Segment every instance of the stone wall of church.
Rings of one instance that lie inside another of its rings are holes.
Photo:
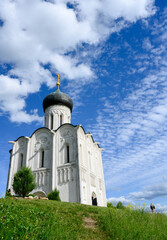
[[[14,175],[17,172],[24,166],[30,167],[35,177],[35,180],[37,184],[37,188],[32,191],[35,192],[40,191],[46,194],[48,194],[51,190],[51,182],[52,154],[52,140],[53,138],[51,133],[48,129],[44,128],[41,128],[36,131],[30,138],[26,137],[22,137],[13,143],[13,149],[11,155],[11,161],[9,173],[9,177],[7,189],[11,189],[12,194],[14,194],[12,187]]]
[[[37,184],[36,189],[35,189],[31,192],[38,192],[43,191],[46,195],[51,191],[52,187],[52,177],[51,173],[52,167],[52,159],[53,139],[53,135],[49,130],[45,128],[42,128],[38,130],[32,135],[30,142],[29,140],[29,149],[27,159],[28,159],[27,166],[31,168],[34,174],[36,183]]]
[[[10,167],[8,177],[8,184],[7,189],[11,189],[11,194],[14,194],[12,187],[13,182],[14,174],[20,170],[22,166],[26,166],[27,147],[28,145],[28,138],[24,137],[20,137],[17,141],[13,142],[13,147],[10,158]]]
[[[91,134],[86,134],[81,126],[76,126],[66,123],[57,130],[55,131],[51,131],[46,128],[41,128],[34,132],[30,138],[26,137],[21,137],[13,143],[13,149],[11,155],[11,162],[10,166],[8,184],[7,188],[10,188],[13,195],[12,187],[14,174],[23,166],[27,166],[31,168],[36,180],[37,186],[31,193],[42,193],[47,195],[50,191],[56,188],[60,191],[60,197],[62,201],[71,202],[80,202],[80,203],[92,205],[92,198],[97,200],[97,206],[106,206],[106,200],[104,180],[101,153],[101,148],[99,148],[98,144],[93,141]]]
[[[101,155],[101,148],[99,148],[98,144],[94,142],[92,137],[91,134],[85,134],[85,133],[82,127],[78,127],[78,149],[79,155],[78,160],[79,158],[80,179],[81,204],[82,203],[92,205],[92,199],[96,198],[97,200],[97,205],[100,206],[106,206],[106,197],[104,179],[102,162]]]
[[[60,197],[62,201],[71,202],[79,202],[79,196],[78,173],[77,156],[78,158],[77,151],[77,134],[76,127],[75,127],[70,124],[65,124],[56,132],[55,141],[58,145],[58,150],[56,153],[56,167],[55,165],[57,177],[55,178],[56,186],[60,192]]]

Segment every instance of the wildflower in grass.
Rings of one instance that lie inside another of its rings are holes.
[[[130,210],[134,210],[134,206],[131,204],[129,204],[125,207]]]
[[[9,188],[6,192],[6,196],[4,197],[11,197],[12,195],[11,194],[11,190]]]

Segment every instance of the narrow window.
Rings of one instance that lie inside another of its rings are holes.
[[[21,152],[20,157],[20,168],[24,167],[23,166],[23,154]]]
[[[86,189],[84,185],[83,188],[83,200],[86,201]]]
[[[53,129],[53,114],[51,114],[51,129]]]
[[[45,116],[45,127],[46,125],[46,114]]]
[[[71,162],[70,161],[70,158],[69,145],[67,145],[67,163]]]
[[[83,158],[82,153],[83,155],[82,149],[82,145],[80,143],[80,162],[83,163]]]
[[[60,127],[63,123],[63,117],[61,113],[60,118]]]
[[[88,158],[90,170],[92,170],[91,155],[90,151],[88,151]]]
[[[44,166],[44,150],[42,148],[41,153],[41,157],[40,161],[41,159],[40,164],[40,168],[43,168]]]

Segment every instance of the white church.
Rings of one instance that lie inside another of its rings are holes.
[[[14,147],[10,150],[10,161],[8,177],[7,188],[11,190],[11,195],[15,194],[12,188],[14,174],[24,166],[30,167],[34,175],[37,186],[31,193],[37,196],[47,196],[47,194],[56,188],[59,189],[61,201],[70,202],[74,202],[91,205],[106,206],[106,197],[102,161],[101,154],[102,148],[100,148],[98,143],[94,142],[92,135],[90,133],[86,133],[81,125],[75,126],[71,124],[71,114],[73,106],[73,102],[69,96],[59,90],[59,75],[57,74],[58,78],[57,83],[57,90],[44,98],[43,103],[43,107],[45,115],[45,127],[39,128],[29,137],[20,137],[15,141],[10,141]]]

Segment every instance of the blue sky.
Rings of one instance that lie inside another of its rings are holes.
[[[167,210],[167,62],[167,8],[164,1],[143,0],[139,1],[133,0],[78,0],[74,1],[58,0],[47,1],[37,0],[1,0],[0,5],[0,123],[1,128],[0,141],[0,195],[5,192],[9,162],[9,151],[11,147],[8,141],[16,139],[20,136],[30,136],[35,130],[43,125],[43,115],[42,102],[45,96],[56,89],[56,72],[61,75],[61,90],[72,97],[74,105],[72,116],[73,125],[81,124],[87,132],[91,132],[94,138],[104,150],[103,155],[103,161],[107,198],[113,202],[121,201],[125,203],[141,204],[154,202],[157,208]]]

